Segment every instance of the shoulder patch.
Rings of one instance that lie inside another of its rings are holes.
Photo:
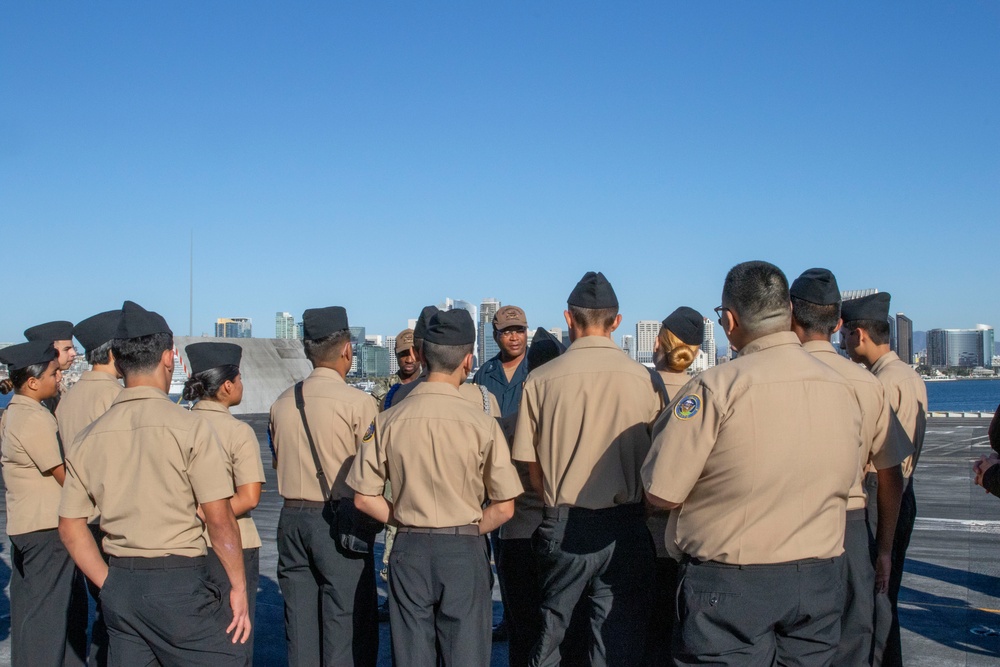
[[[375,421],[373,420],[367,430],[363,437],[362,441],[367,442],[371,440],[374,436],[375,430]]]
[[[686,396],[677,403],[674,409],[674,414],[678,419],[685,420],[691,419],[700,412],[701,404],[701,400],[699,396],[691,394]]]

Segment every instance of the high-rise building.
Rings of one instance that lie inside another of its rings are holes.
[[[250,318],[235,317],[233,318],[218,318],[215,327],[215,336],[225,338],[252,338],[252,323]]]
[[[640,320],[636,322],[635,345],[635,360],[643,364],[652,365],[653,361],[653,347],[660,328],[660,322],[653,320]]]
[[[703,318],[704,327],[703,338],[700,348],[705,354],[705,359],[706,369],[716,366],[716,345],[714,337],[714,325],[711,319],[707,318]]]
[[[979,367],[992,368],[992,354],[988,354],[994,345],[994,329],[987,325],[977,325],[976,329],[932,329],[927,332],[927,364],[933,367],[961,367],[972,368]]]
[[[287,312],[277,312],[275,318],[275,337],[279,339],[292,339],[299,338],[298,326],[293,315]]]
[[[841,290],[841,297],[842,301],[851,300],[876,294],[880,291],[876,288],[865,288],[867,289],[855,290]]]
[[[914,364],[913,335],[912,320],[900,312],[896,314],[896,350],[897,354],[906,364]]]
[[[296,326],[297,339],[304,340],[304,321],[299,321]]]
[[[357,366],[356,375],[367,378],[374,377],[388,377],[390,374],[390,355],[388,350],[384,347],[366,341],[365,343],[358,345]]]
[[[477,349],[479,362],[480,365],[491,359],[499,353],[499,347],[492,334],[492,322],[495,315],[502,304],[499,300],[491,298],[485,298],[481,303],[479,311],[479,332]]]
[[[398,361],[395,352],[395,347],[396,335],[386,336],[384,346],[388,350],[389,362],[389,375],[395,374],[399,369]]]
[[[352,344],[364,344],[366,336],[366,332],[365,327],[361,326],[349,326],[350,331],[351,341]]]
[[[635,339],[633,335],[626,334],[621,337],[621,345],[622,349],[631,359],[635,360]]]

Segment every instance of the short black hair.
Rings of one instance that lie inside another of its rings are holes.
[[[134,338],[122,339],[113,339],[111,348],[115,358],[115,363],[123,375],[139,374],[150,371],[156,367],[163,352],[173,349],[173,335],[169,333],[156,333]]]
[[[577,325],[586,328],[594,328],[599,327],[605,329],[610,329],[619,313],[617,308],[610,308],[592,309],[568,304],[568,309]]]
[[[762,261],[749,261],[734,266],[728,273],[725,280],[722,295],[723,306],[732,310],[739,316],[741,325],[752,336],[760,336],[781,331],[790,331],[789,285],[786,276],[776,265]]]
[[[430,372],[444,373],[449,374],[455,371],[462,363],[467,355],[472,354],[473,350],[473,344],[453,345],[444,345],[432,343],[424,340],[422,354]]]
[[[112,351],[112,341],[108,341],[86,353],[86,361],[93,366],[94,365],[105,365],[111,362],[109,353]]]
[[[182,398],[189,401],[198,400],[206,397],[213,398],[226,381],[234,381],[240,373],[239,366],[227,364],[205,370],[192,376],[186,381],[183,389]]]
[[[890,328],[887,320],[854,320],[844,325],[851,330],[860,329],[864,329],[871,340],[875,345],[884,345],[890,343]]]
[[[840,304],[820,305],[791,296],[793,318],[806,332],[822,334],[828,337],[832,335],[836,328],[840,315]]]
[[[32,364],[25,367],[10,371],[8,378],[0,382],[0,394],[7,394],[14,390],[19,389],[31,378],[40,379],[44,374],[50,365],[51,361],[47,361],[43,363]]]
[[[306,357],[314,364],[325,361],[329,361],[341,352],[343,344],[350,342],[351,334],[349,329],[344,329],[333,333],[322,338],[311,340],[304,340],[303,344]]]

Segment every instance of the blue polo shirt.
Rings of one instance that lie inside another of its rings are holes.
[[[522,393],[523,383],[527,375],[527,354],[523,355],[521,360],[510,381],[508,382],[499,354],[480,367],[474,376],[473,382],[487,388],[497,399],[500,406],[501,416],[507,416],[518,411]]]

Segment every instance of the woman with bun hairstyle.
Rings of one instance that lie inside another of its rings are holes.
[[[671,664],[670,650],[673,625],[679,561],[682,555],[674,544],[677,511],[654,510],[648,518],[647,524],[653,537],[656,553],[654,576],[654,598],[647,642],[647,665]],[[688,307],[679,307],[663,320],[653,348],[654,367],[662,379],[667,393],[666,400],[673,401],[690,378],[687,371],[698,354],[704,333],[704,319],[698,311]]]
[[[7,532],[11,542],[10,618],[11,666],[83,664],[86,658],[74,646],[86,648],[86,617],[71,617],[70,600],[77,571],[58,534],[58,511],[65,470],[56,419],[42,402],[59,394],[62,375],[51,339],[14,345],[0,350],[0,362],[7,365],[9,378],[0,382],[0,393],[16,393],[0,419],[0,460],[6,490]]]
[[[192,373],[184,386],[183,399],[196,402],[191,410],[210,422],[218,435],[232,472],[235,494],[229,499],[241,532],[246,577],[248,604],[252,627],[257,624],[253,621],[259,576],[259,554],[261,540],[250,513],[258,504],[265,479],[258,440],[251,426],[231,416],[230,408],[239,404],[243,395],[243,385],[239,366],[243,349],[239,346],[229,343],[199,342],[185,347]],[[228,602],[229,580],[221,562],[210,547],[207,554],[209,575],[212,582],[222,590],[222,599]],[[249,665],[253,662],[253,631],[244,645],[248,653]]]

